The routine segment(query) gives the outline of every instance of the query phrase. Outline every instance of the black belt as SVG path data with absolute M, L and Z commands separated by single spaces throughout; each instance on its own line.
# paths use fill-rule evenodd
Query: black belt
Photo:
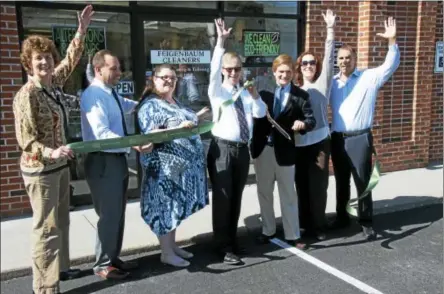
M 90 154 L 99 155 L 103 155 L 120 156 L 124 156 L 128 153 L 120 152 L 105 152 L 100 151 L 96 152 L 91 152 Z
M 336 132 L 336 131 L 331 134 L 334 135 L 336 134 L 343 137 L 352 137 L 357 136 L 368 133 L 372 130 L 369 128 L 367 129 L 357 131 L 343 132 Z
M 242 142 L 231 141 L 222 139 L 218 137 L 214 137 L 215 141 L 218 142 L 231 146 L 240 148 L 247 147 L 248 147 L 248 143 Z

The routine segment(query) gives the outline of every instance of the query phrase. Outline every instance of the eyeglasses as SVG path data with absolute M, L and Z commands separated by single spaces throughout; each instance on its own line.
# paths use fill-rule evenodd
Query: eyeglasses
M 316 60 L 305 60 L 301 62 L 302 67 L 303 66 L 312 65 L 312 66 L 316 65 Z
M 178 79 L 176 77 L 172 76 L 165 75 L 163 76 L 156 76 L 156 78 L 159 78 L 163 80 L 163 81 L 167 81 L 169 80 L 173 82 L 174 82 Z
M 229 72 L 233 71 L 234 70 L 236 72 L 240 72 L 242 68 L 240 67 L 224 67 L 225 70 Z

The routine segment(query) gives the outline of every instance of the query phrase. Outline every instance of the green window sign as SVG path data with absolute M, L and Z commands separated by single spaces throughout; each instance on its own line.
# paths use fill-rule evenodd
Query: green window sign
M 280 53 L 280 32 L 272 32 L 250 31 L 243 31 L 244 39 L 244 57 L 253 56 L 278 56 Z
M 93 54 L 102 49 L 106 49 L 106 36 L 105 27 L 89 27 L 85 36 L 85 46 L 84 55 Z M 77 26 L 52 26 L 52 37 L 55 44 L 62 58 L 65 56 L 67 48 L 74 37 L 77 31 Z

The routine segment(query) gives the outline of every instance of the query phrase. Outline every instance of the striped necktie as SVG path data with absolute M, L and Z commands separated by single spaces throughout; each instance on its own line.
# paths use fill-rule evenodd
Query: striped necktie
M 234 104 L 239 124 L 241 141 L 244 142 L 248 142 L 249 140 L 249 130 L 247 121 L 245 115 L 245 113 L 241 97 L 240 95 L 236 100 Z M 233 89 L 232 93 L 233 97 L 234 95 L 237 91 L 236 85 Z

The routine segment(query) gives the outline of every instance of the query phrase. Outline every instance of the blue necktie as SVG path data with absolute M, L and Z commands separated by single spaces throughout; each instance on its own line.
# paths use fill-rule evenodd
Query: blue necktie
M 248 124 L 246 119 L 242 101 L 241 96 L 239 96 L 236 100 L 234 104 L 239 124 L 241 141 L 246 142 L 250 141 L 249 140 L 249 131 Z M 233 87 L 232 95 L 234 95 L 237 91 L 237 87 Z
M 280 114 L 282 106 L 283 92 L 284 88 L 281 88 L 279 91 L 279 95 L 276 97 L 274 98 L 276 99 L 273 111 L 273 115 L 275 119 L 279 114 Z

